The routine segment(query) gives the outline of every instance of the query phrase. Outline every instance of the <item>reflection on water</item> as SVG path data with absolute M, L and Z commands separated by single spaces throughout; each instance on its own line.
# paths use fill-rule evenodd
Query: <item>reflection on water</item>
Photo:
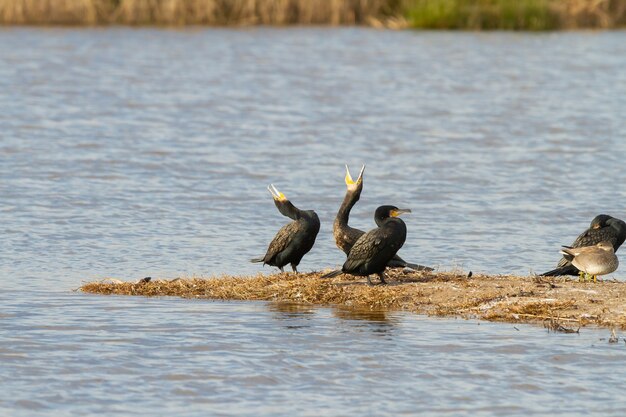
M 393 324 L 393 319 L 389 317 L 389 313 L 384 311 L 380 311 L 363 309 L 351 309 L 340 307 L 333 309 L 333 316 L 340 319 L 349 320 L 365 320 L 365 321 L 383 324 Z
M 339 307 L 335 307 L 330 310 L 334 318 L 341 320 L 342 325 L 348 325 L 358 328 L 368 330 L 375 334 L 385 335 L 392 330 L 398 318 L 388 312 L 375 310 Z M 308 320 L 312 320 L 319 309 L 313 305 L 287 302 L 270 302 L 267 305 L 268 312 L 276 313 L 272 317 L 278 321 L 286 322 L 285 327 L 293 329 L 303 327 L 310 327 L 311 323 L 305 324 Z
M 626 153 L 624 113 L 626 106 L 626 32 L 537 34 L 396 32 L 359 29 L 136 30 L 132 29 L 5 29 L 0 30 L 0 376 L 0 415 L 158 415 L 162 414 L 323 415 L 624 415 L 620 375 L 626 347 L 606 343 L 607 332 L 586 329 L 579 335 L 551 334 L 540 328 L 424 318 L 410 315 L 296 305 L 90 296 L 68 292 L 85 280 L 268 272 L 247 260 L 263 253 L 284 219 L 277 213 L 265 188 L 271 181 L 300 207 L 316 209 L 322 223 L 316 245 L 299 266 L 304 271 L 340 265 L 345 257 L 332 242 L 332 220 L 344 194 L 343 165 L 367 165 L 364 192 L 350 219 L 355 228 L 370 229 L 374 208 L 389 203 L 414 209 L 406 219 L 409 235 L 400 255 L 411 262 L 483 272 L 524 274 L 553 268 L 561 244 L 568 244 L 601 211 L 624 219 L 623 157 Z
M 279 313 L 275 316 L 278 318 L 290 318 L 294 317 L 301 318 L 315 313 L 315 307 L 311 305 L 307 304 L 298 303 L 292 302 L 271 302 L 267 304 L 267 306 L 269 311 Z
M 311 318 L 315 311 L 313 306 L 309 305 L 285 302 L 275 302 L 273 303 L 268 303 L 267 306 L 269 311 L 275 313 L 273 316 L 275 320 L 281 323 L 281 325 L 288 329 L 296 329 L 311 326 L 306 321 L 307 317 Z
M 391 336 L 394 330 L 394 326 L 398 320 L 398 318 L 393 316 L 389 313 L 380 311 L 360 309 L 336 308 L 332 310 L 333 317 L 340 319 L 349 325 L 362 330 L 371 332 L 373 335 L 380 336 Z
M 620 394 L 622 373 L 617 371 L 626 357 L 625 345 L 607 343 L 610 332 L 585 329 L 579 334 L 551 333 L 540 327 L 492 323 L 424 318 L 412 314 L 371 312 L 355 310 L 252 302 L 218 302 L 164 298 L 107 297 L 53 292 L 10 292 L 0 293 L 0 302 L 6 315 L 2 320 L 0 359 L 0 414 L 15 416 L 31 416 L 40 413 L 59 415 L 160 415 L 165 407 L 172 413 L 190 415 L 222 414 L 227 415 L 456 415 L 545 415 L 550 414 L 623 416 L 626 406 Z M 119 308 L 113 311 L 109 308 L 113 302 Z

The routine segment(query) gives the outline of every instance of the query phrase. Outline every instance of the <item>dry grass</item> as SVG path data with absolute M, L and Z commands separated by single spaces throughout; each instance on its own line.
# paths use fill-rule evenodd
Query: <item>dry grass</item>
M 257 24 L 276 25 L 299 24 L 364 24 L 370 21 L 379 22 L 384 21 L 387 16 L 397 15 L 400 2 L 387 0 L 0 0 L 0 23 L 11 24 L 115 24 L 142 25 L 150 24 L 167 25 L 250 25 Z
M 54 24 L 77 25 L 114 24 L 139 25 L 284 25 L 296 24 L 357 25 L 365 24 L 377 27 L 403 28 L 407 27 L 441 29 L 493 29 L 538 30 L 577 28 L 607 28 L 622 27 L 626 25 L 626 0 L 0 0 L 0 24 Z
M 169 296 L 229 300 L 258 300 L 329 306 L 338 306 L 376 311 L 405 311 L 438 316 L 456 316 L 494 321 L 519 322 L 548 322 L 555 330 L 563 323 L 577 327 L 591 325 L 626 329 L 626 283 L 619 282 L 581 283 L 566 278 L 544 279 L 510 276 L 474 276 L 469 278 L 459 273 L 438 273 L 392 272 L 390 285 L 370 287 L 366 285 L 365 280 L 342 276 L 331 280 L 321 279 L 319 273 L 260 275 L 249 277 L 192 278 L 169 280 L 155 280 L 148 283 L 94 282 L 83 285 L 80 290 L 84 292 L 111 295 Z

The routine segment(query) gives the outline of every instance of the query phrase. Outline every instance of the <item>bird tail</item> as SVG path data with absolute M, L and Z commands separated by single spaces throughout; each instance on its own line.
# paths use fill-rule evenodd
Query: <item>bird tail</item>
M 568 262 L 571 262 L 574 258 L 575 257 L 574 248 L 573 248 L 569 246 L 562 246 L 563 249 L 560 250 L 560 252 L 563 256 Z
M 418 271 L 433 271 L 434 269 L 430 267 L 412 263 L 407 262 L 400 258 L 396 256 L 387 263 L 387 267 L 392 268 L 409 268 Z
M 332 278 L 342 274 L 344 272 L 341 270 L 335 270 L 321 276 L 321 278 Z
M 577 268 L 570 264 L 570 265 L 563 266 L 541 274 L 541 276 L 557 276 L 570 275 L 574 276 L 578 275 L 579 271 Z
M 418 264 L 410 263 L 406 262 L 406 267 L 410 268 L 416 271 L 425 271 L 429 272 L 434 271 L 434 268 Z
M 264 258 L 252 258 L 249 262 L 256 263 L 264 262 Z

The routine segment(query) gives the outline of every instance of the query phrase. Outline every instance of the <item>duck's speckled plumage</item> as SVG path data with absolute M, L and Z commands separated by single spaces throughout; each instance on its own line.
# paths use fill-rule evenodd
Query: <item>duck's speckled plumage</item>
M 613 246 L 614 253 L 626 241 L 626 222 L 608 215 L 601 214 L 595 217 L 592 221 L 589 228 L 578 236 L 571 245 L 566 248 L 575 248 L 586 247 L 596 245 L 601 242 L 610 242 Z M 563 256 L 559 261 L 556 269 L 547 272 L 541 275 L 548 276 L 571 275 L 578 275 L 580 271 L 571 261 L 567 256 Z
M 619 265 L 619 261 L 613 250 L 613 244 L 607 241 L 601 242 L 596 245 L 576 248 L 564 248 L 561 252 L 568 260 L 574 266 L 579 270 L 585 273 L 593 276 L 610 274 L 616 270 Z

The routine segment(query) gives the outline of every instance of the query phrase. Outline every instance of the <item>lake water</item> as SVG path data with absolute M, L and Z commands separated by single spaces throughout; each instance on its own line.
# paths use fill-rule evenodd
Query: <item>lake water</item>
M 50 415 L 409 415 L 414 413 L 445 415 L 624 415 L 626 400 L 622 400 L 625 343 L 607 344 L 607 330 L 583 329 L 580 334 L 552 334 L 539 327 L 433 319 L 407 314 L 364 313 L 268 304 L 90 296 L 70 291 L 85 281 L 113 277 L 130 280 L 146 276 L 171 278 L 183 275 L 251 274 L 273 270 L 247 261 L 262 254 L 276 231 L 286 220 L 276 211 L 266 187 L 271 181 L 299 207 L 316 210 L 323 224 L 315 246 L 299 265 L 302 272 L 338 266 L 344 257 L 332 240 L 332 221 L 345 191 L 343 164 L 366 165 L 364 192 L 350 219 L 363 230 L 373 227 L 372 213 L 379 204 L 393 204 L 414 210 L 405 220 L 410 233 L 400 254 L 408 260 L 447 269 L 459 267 L 477 272 L 526 274 L 553 268 L 560 244 L 569 244 L 599 212 L 625 218 L 623 177 L 626 152 L 626 32 L 585 32 L 542 34 L 397 32 L 365 29 L 4 29 L 0 32 L 0 414 L 15 416 Z

